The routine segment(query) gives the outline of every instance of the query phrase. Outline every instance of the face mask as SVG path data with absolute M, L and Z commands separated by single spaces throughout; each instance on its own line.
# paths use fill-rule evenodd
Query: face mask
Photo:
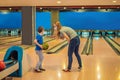
M 57 30 L 57 27 L 55 25 L 54 30 Z

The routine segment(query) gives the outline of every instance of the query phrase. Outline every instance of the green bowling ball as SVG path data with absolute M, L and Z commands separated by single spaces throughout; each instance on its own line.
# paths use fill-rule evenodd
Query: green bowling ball
M 42 48 L 43 46 L 43 50 L 47 50 L 49 47 L 48 43 L 43 43 Z

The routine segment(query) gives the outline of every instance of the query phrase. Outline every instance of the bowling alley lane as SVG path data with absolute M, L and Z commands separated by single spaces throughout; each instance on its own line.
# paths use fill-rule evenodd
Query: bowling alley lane
M 79 50 L 81 54 L 82 52 L 87 40 L 87 38 L 80 38 L 80 45 Z
M 0 51 L 1 51 L 10 47 L 11 46 L 16 46 L 14 45 L 18 46 L 16 45 L 21 45 L 21 41 L 15 41 L 17 42 L 8 43 L 1 45 L 0 46 Z
M 117 56 L 117 55 L 113 49 L 111 47 L 104 39 L 105 38 L 101 38 L 97 39 L 93 39 L 93 54 L 97 56 Z
M 118 37 L 112 39 L 115 41 L 119 44 L 120 44 L 120 38 L 116 38 Z
M 3 40 L 13 38 L 18 37 L 16 36 L 2 36 L 1 35 L 0 40 Z
M 21 37 L 13 37 L 15 38 L 5 39 L 0 41 L 0 45 L 3 44 L 9 43 L 12 42 L 20 41 L 21 39 Z
M 76 80 L 119 80 L 120 72 L 120 66 L 119 62 L 120 60 L 119 56 L 111 56 L 113 55 L 109 56 L 110 55 L 106 56 L 108 55 L 104 56 L 97 56 L 91 55 L 89 56 L 82 56 L 83 66 L 83 68 L 79 74 L 79 78 Z

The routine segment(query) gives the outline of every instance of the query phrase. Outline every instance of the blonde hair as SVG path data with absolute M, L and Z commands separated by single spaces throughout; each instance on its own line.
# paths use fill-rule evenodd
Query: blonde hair
M 60 22 L 58 21 L 55 22 L 55 23 L 57 27 L 57 30 L 60 31 L 61 27 L 62 27 Z

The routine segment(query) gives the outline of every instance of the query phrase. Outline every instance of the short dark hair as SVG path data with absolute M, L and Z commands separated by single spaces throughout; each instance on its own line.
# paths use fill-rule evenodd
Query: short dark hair
M 38 29 L 38 32 L 41 33 L 44 29 L 41 25 Z

